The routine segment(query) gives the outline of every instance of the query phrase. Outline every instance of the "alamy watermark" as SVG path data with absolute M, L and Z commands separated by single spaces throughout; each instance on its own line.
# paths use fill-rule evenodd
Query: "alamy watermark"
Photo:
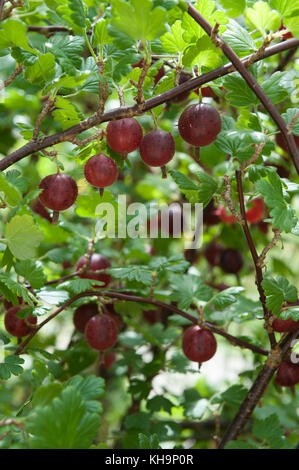
M 119 195 L 117 203 L 103 202 L 98 205 L 95 213 L 97 218 L 96 227 L 96 234 L 97 238 L 174 238 L 180 238 L 183 240 L 185 249 L 197 249 L 202 246 L 203 230 L 203 204 L 199 203 L 192 204 L 190 203 L 173 203 L 170 205 L 153 202 L 146 204 L 136 202 L 127 204 L 127 195 Z

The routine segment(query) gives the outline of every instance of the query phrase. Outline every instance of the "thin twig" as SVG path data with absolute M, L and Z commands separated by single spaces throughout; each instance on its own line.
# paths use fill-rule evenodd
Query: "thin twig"
M 240 166 L 241 171 L 244 172 L 247 167 L 252 164 L 256 162 L 261 154 L 266 142 L 261 142 L 263 143 L 257 144 L 255 146 L 255 150 L 253 155 L 245 162 Z
M 23 68 L 24 64 L 22 63 L 18 65 L 15 70 L 10 77 L 7 78 L 4 82 L 0 83 L 0 91 L 4 88 L 10 85 L 18 75 L 22 73 Z
M 0 171 L 4 170 L 25 157 L 44 148 L 52 146 L 63 141 L 67 141 L 84 131 L 101 123 L 126 117 L 131 117 L 139 115 L 140 111 L 137 105 L 127 107 L 120 107 L 112 110 L 101 116 L 97 113 L 75 125 L 63 131 L 35 142 L 33 141 L 29 142 L 0 161 Z M 191 91 L 209 82 L 233 72 L 235 69 L 234 64 L 231 63 L 188 81 L 172 89 L 146 100 L 143 107 L 143 113 L 173 99 L 188 91 Z M 299 44 L 299 40 L 295 39 L 291 39 L 267 48 L 260 60 L 271 56 L 288 49 L 297 47 Z M 251 56 L 243 58 L 242 62 L 245 66 Z
M 49 112 L 53 107 L 55 103 L 55 98 L 53 99 L 49 97 L 42 111 L 38 117 L 36 122 L 33 134 L 33 141 L 37 141 L 40 129 L 41 124 L 43 120 L 47 115 Z
M 221 195 L 227 204 L 231 212 L 238 222 L 242 225 L 244 221 L 242 217 L 238 211 L 237 211 L 233 202 L 231 198 L 231 189 L 230 180 L 228 175 L 224 175 L 224 183 L 226 188 L 224 192 Z
M 199 321 L 193 316 L 175 306 L 167 304 L 161 301 L 155 299 L 145 298 L 138 296 L 116 292 L 104 291 L 86 291 L 86 292 L 76 295 L 61 306 L 34 329 L 30 334 L 18 347 L 14 354 L 21 354 L 26 346 L 42 327 L 77 300 L 86 297 L 95 296 L 100 297 L 107 297 L 113 299 L 145 303 L 161 307 L 177 314 L 187 319 L 196 325 Z M 216 334 L 220 335 L 227 339 L 230 343 L 241 348 L 248 349 L 256 353 L 264 355 L 268 355 L 268 351 L 264 349 L 249 343 L 231 335 L 225 331 L 208 322 L 204 322 L 202 326 L 204 326 Z
M 276 245 L 280 237 L 281 233 L 280 229 L 273 229 L 274 235 L 273 239 L 272 240 L 263 250 L 258 260 L 257 265 L 261 268 L 265 267 L 265 266 L 264 262 L 268 252 Z
M 241 215 L 243 220 L 242 226 L 248 245 L 254 263 L 256 274 L 256 283 L 259 294 L 260 299 L 263 309 L 266 326 L 271 316 L 271 315 L 266 305 L 266 297 L 262 285 L 263 277 L 263 273 L 261 268 L 259 264 L 259 257 L 257 252 L 247 223 L 245 206 L 243 190 L 242 181 L 242 172 L 239 170 L 236 171 L 236 176 L 238 191 L 239 202 Z M 270 342 L 272 348 L 276 346 L 275 334 L 269 331 L 268 334 Z
M 102 129 L 98 129 L 96 133 L 86 138 L 81 140 L 74 137 L 70 140 L 72 143 L 80 147 L 84 147 L 85 146 L 89 143 L 94 140 L 102 140 L 104 135 L 104 131 Z
M 218 35 L 215 36 L 216 43 L 221 49 L 225 55 L 232 63 L 251 89 L 259 99 L 274 121 L 280 130 L 283 136 L 297 172 L 299 176 L 299 153 L 293 135 L 288 134 L 288 127 L 278 111 L 261 87 L 253 75 L 249 72 L 244 64 L 230 46 Z M 213 28 L 209 23 L 192 5 L 188 3 L 188 13 L 204 30 L 210 37 L 213 33 Z

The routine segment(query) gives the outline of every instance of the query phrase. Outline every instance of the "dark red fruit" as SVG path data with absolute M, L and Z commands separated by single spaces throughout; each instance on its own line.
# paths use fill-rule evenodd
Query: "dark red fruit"
M 276 168 L 277 170 L 277 174 L 282 178 L 288 178 L 290 175 L 290 170 L 284 166 L 280 165 L 276 163 L 268 162 L 264 163 L 265 166 L 271 166 Z
M 62 266 L 64 270 L 70 269 L 72 267 L 72 263 L 69 261 L 66 260 L 62 262 Z
M 203 209 L 203 223 L 209 226 L 216 225 L 218 224 L 220 220 L 219 215 L 219 211 L 215 204 L 213 198 L 208 205 Z
M 275 380 L 275 384 L 282 386 L 287 386 L 292 387 L 297 384 L 299 383 L 299 365 L 291 363 L 292 362 L 283 361 L 279 367 L 276 376 Z
M 84 333 L 86 325 L 91 318 L 99 313 L 97 304 L 95 303 L 90 303 L 82 305 L 75 310 L 73 318 L 73 322 L 75 326 L 75 327 L 79 332 Z
M 207 361 L 213 357 L 216 351 L 217 347 L 217 343 L 215 338 L 212 332 L 206 329 L 200 328 L 197 324 L 186 329 L 183 336 L 183 343 L 182 345 L 184 353 L 189 360 L 196 362 L 203 362 Z
M 39 197 L 42 204 L 48 208 L 57 211 L 62 211 L 68 209 L 75 201 L 77 197 L 78 193 L 78 188 L 75 180 L 68 175 L 60 173 L 56 173 L 58 174 L 49 175 L 42 180 L 39 186 L 39 188 L 43 190 Z
M 299 329 L 299 321 L 294 321 L 294 320 L 290 318 L 285 320 L 277 318 L 274 319 L 272 326 L 274 331 L 282 333 L 287 332 L 292 332 L 298 329 Z
M 116 325 L 114 321 L 109 316 L 105 315 L 98 315 L 91 318 L 88 322 L 85 329 L 85 337 L 87 342 L 93 349 L 100 350 L 104 350 L 108 349 L 113 346 L 116 342 L 118 337 L 118 330 Z
M 252 223 L 256 223 L 260 221 L 263 217 L 265 209 L 265 207 L 263 199 L 259 198 L 258 198 L 251 201 L 252 207 L 246 213 L 246 218 L 248 222 Z
M 31 332 L 33 327 L 37 322 L 37 318 L 29 315 L 27 319 L 17 318 L 17 314 L 23 307 L 12 307 L 6 312 L 4 320 L 5 327 L 8 333 L 12 335 L 20 338 L 26 336 Z
M 190 94 L 190 91 L 187 91 L 180 94 L 180 95 L 172 99 L 173 102 L 177 103 L 181 103 L 187 100 Z M 178 83 L 180 85 L 190 80 L 191 80 L 192 76 L 190 74 L 183 72 L 181 72 Z
M 36 199 L 33 200 L 31 204 L 31 208 L 33 211 L 34 212 L 50 222 L 52 221 L 52 218 L 50 214 L 46 208 L 40 201 L 37 197 Z
M 107 352 L 109 353 L 105 353 L 103 359 L 103 367 L 106 369 L 108 369 L 112 367 L 116 360 L 116 354 L 112 352 Z
M 9 308 L 14 307 L 13 303 L 7 300 L 8 299 L 3 299 L 3 304 L 6 310 L 11 309 Z M 21 297 L 16 298 L 18 299 L 18 303 L 21 305 L 23 302 L 23 298 Z
M 223 223 L 232 224 L 236 223 L 236 219 L 233 215 L 228 213 L 226 210 L 225 206 L 221 205 L 222 206 L 219 206 L 217 210 L 217 214 L 219 218 Z
M 239 251 L 232 249 L 226 249 L 224 250 L 223 250 L 220 256 L 219 265 L 224 272 L 234 274 L 238 273 L 242 268 L 243 266 L 243 259 L 241 254 Z
M 276 144 L 280 147 L 287 153 L 288 153 L 288 149 L 284 138 L 282 134 L 280 133 L 275 135 Z M 297 148 L 299 148 L 299 136 L 294 135 L 294 137 Z
M 87 256 L 82 256 L 78 261 L 76 267 L 76 271 L 80 270 L 84 266 L 88 264 L 87 271 L 97 271 L 112 267 L 109 261 L 106 257 L 96 253 L 93 253 L 89 261 L 89 265 L 87 262 Z M 102 282 L 105 284 L 102 286 L 96 286 L 99 287 L 106 287 L 110 283 L 111 279 L 110 274 L 101 273 L 95 274 L 89 274 L 83 273 L 79 275 L 80 278 L 91 279 L 97 280 Z
M 206 249 L 204 253 L 207 260 L 210 265 L 216 267 L 214 266 L 219 266 L 220 258 L 222 251 L 222 247 L 219 245 L 215 243 L 210 243 Z
M 100 153 L 90 158 L 86 163 L 84 167 L 84 174 L 87 181 L 92 185 L 98 188 L 104 188 L 113 184 L 116 180 L 118 176 L 118 171 L 116 163 L 109 157 L 104 154 Z
M 186 108 L 179 118 L 178 126 L 181 137 L 187 142 L 192 145 L 201 147 L 209 145 L 216 140 L 217 136 L 221 130 L 221 120 L 220 115 L 214 107 L 208 104 L 195 104 L 197 105 L 192 105 Z
M 216 94 L 214 93 L 213 89 L 209 86 L 201 88 L 201 91 L 202 97 L 210 97 L 216 99 L 214 98 L 218 98 Z
M 118 120 L 109 122 L 106 132 L 107 142 L 111 149 L 118 153 L 125 154 L 132 152 L 138 148 L 143 134 L 142 129 L 140 125 L 136 119 L 132 118 L 126 118 Z
M 158 310 L 146 310 L 148 311 L 143 311 L 142 314 L 144 318 L 148 323 L 153 324 L 154 324 L 160 321 L 160 311 Z
M 150 166 L 156 167 L 160 167 L 164 165 L 170 161 L 173 157 L 175 152 L 175 143 L 173 138 L 171 134 L 162 130 L 157 129 L 150 132 L 143 137 L 141 141 L 139 151 L 140 151 L 140 155 L 143 161 Z
M 268 232 L 270 225 L 268 222 L 260 221 L 257 225 L 257 226 L 261 232 L 265 234 L 265 236 Z
M 288 32 L 284 34 L 283 33 L 282 38 L 285 40 L 293 38 L 293 34 L 290 32 Z M 279 27 L 279 31 L 287 30 L 286 29 L 285 27 L 282 22 L 280 29 Z
M 158 71 L 156 75 L 154 77 L 154 85 L 155 87 L 160 80 L 165 74 L 165 69 L 163 65 Z

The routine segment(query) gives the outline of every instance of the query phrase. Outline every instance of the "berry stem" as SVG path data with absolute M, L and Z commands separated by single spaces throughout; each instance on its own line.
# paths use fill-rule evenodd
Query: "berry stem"
M 167 178 L 167 172 L 166 167 L 164 164 L 161 168 L 162 174 L 162 178 L 165 179 Z
M 103 197 L 104 192 L 104 188 L 99 188 L 100 197 Z
M 53 211 L 52 221 L 52 225 L 56 225 L 58 224 L 59 216 L 59 211 Z

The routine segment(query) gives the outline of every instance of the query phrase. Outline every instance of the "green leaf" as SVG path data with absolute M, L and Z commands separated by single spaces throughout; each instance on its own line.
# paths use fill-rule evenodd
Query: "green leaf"
M 248 392 L 247 388 L 246 390 L 242 385 L 233 385 L 224 392 L 221 395 L 221 399 L 228 403 L 229 404 L 235 407 L 239 406 L 242 403 Z
M 200 300 L 207 301 L 211 299 L 213 292 L 212 288 L 206 285 L 201 277 L 194 275 L 189 274 L 187 275 L 174 275 L 174 274 L 170 276 L 170 283 L 173 290 L 172 299 L 178 301 L 179 308 L 183 309 L 187 309 L 194 301 Z
M 86 279 L 76 279 L 68 281 L 67 281 L 61 284 L 60 283 L 60 288 L 69 290 L 70 291 L 74 294 L 79 294 L 88 290 L 92 289 L 93 285 L 97 284 L 102 285 L 98 281 Z
M 92 41 L 94 46 L 100 45 L 101 46 L 112 43 L 113 39 L 108 33 L 107 27 L 109 23 L 108 24 L 108 20 L 104 20 L 102 17 L 96 24 L 94 28 Z
M 299 108 L 288 108 L 286 112 L 282 114 L 282 116 L 288 126 L 292 123 L 293 119 L 299 114 Z M 292 128 L 292 133 L 297 136 L 299 135 L 299 120 L 298 118 Z
M 85 44 L 84 38 L 76 36 L 60 35 L 55 35 L 49 39 L 48 47 L 49 51 L 54 55 L 58 62 L 66 73 L 73 76 L 76 74 L 76 69 L 80 69 L 82 64 L 82 59 L 81 54 L 84 48 Z M 68 82 L 62 77 L 59 82 L 60 82 L 60 87 L 67 87 L 71 88 L 79 85 L 81 83 L 75 83 L 81 78 L 77 76 L 73 78 L 74 85 L 70 81 L 71 76 L 68 78 Z
M 0 36 L 0 49 L 4 49 L 8 47 L 19 47 L 25 50 L 34 53 L 36 52 L 29 46 L 28 42 L 27 29 L 27 25 L 21 22 L 20 20 L 12 18 L 8 18 L 5 22 L 1 23 Z
M 80 392 L 73 386 L 68 386 L 60 395 L 54 398 L 50 405 L 43 407 L 37 407 L 26 423 L 26 429 L 30 434 L 29 444 L 31 448 L 36 449 L 89 449 L 97 435 L 100 422 L 98 414 L 88 412 L 86 404 Z
M 263 441 L 265 440 L 272 444 L 276 444 L 277 448 L 281 447 L 280 443 L 283 444 L 282 439 L 284 432 L 279 419 L 276 414 L 272 414 L 263 420 L 255 420 L 253 428 L 253 434 L 259 439 Z
M 147 409 L 153 412 L 157 412 L 161 411 L 161 409 L 169 413 L 171 412 L 171 408 L 174 406 L 172 402 L 161 395 L 158 395 L 147 401 Z
M 269 213 L 273 220 L 273 226 L 276 228 L 280 228 L 282 231 L 289 232 L 296 226 L 298 220 L 295 214 L 294 210 L 286 201 L 283 195 L 282 187 L 280 178 L 276 172 L 268 174 L 268 180 L 262 179 L 257 182 L 257 190 L 261 193 L 264 198 L 266 204 L 269 209 Z
M 213 303 L 216 309 L 222 310 L 228 306 L 236 302 L 237 301 L 236 296 L 241 295 L 239 294 L 245 290 L 243 287 L 232 287 L 222 291 L 217 294 L 211 299 L 210 303 Z
M 225 30 L 225 24 L 229 21 L 226 17 L 225 13 L 219 10 L 215 11 L 216 7 L 216 3 L 212 0 L 199 0 L 194 6 L 213 27 L 217 22 L 220 26 L 219 31 L 221 35 Z M 195 42 L 206 34 L 202 28 L 198 24 L 187 12 L 184 12 L 183 19 L 183 27 L 186 31 L 184 34 L 184 40 L 188 43 Z
M 275 104 L 279 103 L 285 99 L 288 95 L 288 91 L 282 86 L 280 82 L 281 82 L 282 78 L 284 78 L 284 74 L 285 73 L 277 72 L 273 74 L 268 79 L 264 81 L 261 85 L 264 91 L 271 101 Z
M 299 15 L 297 15 L 293 17 L 288 17 L 284 18 L 284 24 L 287 29 L 290 30 L 294 37 L 298 39 L 299 35 Z
M 37 248 L 44 236 L 36 226 L 32 217 L 28 215 L 21 216 L 17 215 L 8 222 L 6 226 L 6 236 L 7 244 L 10 250 L 15 257 L 21 260 L 29 259 L 34 258 L 35 254 L 35 248 Z
M 40 55 L 33 65 L 26 67 L 25 72 L 25 78 L 33 84 L 40 85 L 52 81 L 55 75 L 55 59 L 54 55 L 48 52 L 48 53 Z
M 157 7 L 151 10 L 152 4 L 152 0 L 143 0 L 141 3 L 140 0 L 131 0 L 129 3 L 122 0 L 112 0 L 112 15 L 113 13 L 112 25 L 119 31 L 123 32 L 131 38 L 137 40 L 148 41 L 155 40 L 164 33 L 166 28 L 165 24 L 167 20 L 167 13 L 165 9 L 161 7 Z
M 6 196 L 5 199 L 8 204 L 9 205 L 13 207 L 21 203 L 22 197 L 21 193 L 17 187 L 15 187 L 9 182 L 4 173 L 0 173 L 0 191 L 4 192 Z
M 188 45 L 184 40 L 183 37 L 184 30 L 182 28 L 182 22 L 178 20 L 171 27 L 171 31 L 164 34 L 161 38 L 161 43 L 163 48 L 166 52 L 173 53 L 178 53 L 182 54 Z
M 278 30 L 281 24 L 281 19 L 279 14 L 275 11 L 271 10 L 269 4 L 263 1 L 259 1 L 254 4 L 252 8 L 247 8 L 245 11 L 245 19 L 248 25 L 254 29 L 258 29 L 261 33 L 264 38 L 266 34 L 269 30 L 270 31 L 274 32 Z
M 139 429 L 143 431 L 145 431 L 148 429 L 150 420 L 150 414 L 145 412 L 140 412 L 129 415 L 127 415 L 125 419 L 125 423 L 126 429 Z
M 238 72 L 234 72 L 228 76 L 224 77 L 223 84 L 224 88 L 230 91 L 226 94 L 226 98 L 234 105 L 238 107 L 247 106 L 252 106 L 258 104 L 258 99 L 254 93 L 249 87 L 245 81 Z
M 147 286 L 151 286 L 153 281 L 152 275 L 147 266 L 137 266 L 131 265 L 130 267 L 118 268 L 112 268 L 106 271 L 114 277 L 118 279 L 124 279 L 130 281 L 135 281 L 143 284 Z
M 270 0 L 270 4 L 272 9 L 280 12 L 282 16 L 287 17 L 292 15 L 292 13 L 299 9 L 299 0 L 291 0 L 293 1 L 285 0 Z
M 46 282 L 46 277 L 43 270 L 43 267 L 31 260 L 24 260 L 16 263 L 15 267 L 16 273 L 25 278 L 30 284 L 32 288 L 37 289 L 41 288 Z
M 216 68 L 221 62 L 221 54 L 218 49 L 211 41 L 206 35 L 198 40 L 195 45 L 190 45 L 186 50 L 184 54 L 183 60 L 183 64 L 187 66 L 195 65 L 199 64 L 201 68 L 202 67 L 211 68 Z
M 23 368 L 19 365 L 24 363 L 24 359 L 16 355 L 12 355 L 10 356 L 6 356 L 4 362 L 0 364 L 0 377 L 2 380 L 6 380 L 10 378 L 12 374 L 13 375 L 17 376 L 19 375 L 23 372 Z
M 197 419 L 200 419 L 208 408 L 209 402 L 207 399 L 201 397 L 197 390 L 193 389 L 186 389 L 184 392 L 184 398 L 183 405 L 185 409 L 184 413 L 186 417 Z
M 255 44 L 251 36 L 246 29 L 241 26 L 240 24 L 233 20 L 230 20 L 229 24 L 223 36 L 224 39 L 237 54 L 245 55 L 245 54 L 255 50 Z M 234 2 L 235 5 L 239 5 L 239 3 Z
M 14 306 L 18 304 L 17 297 L 22 297 L 25 302 L 32 306 L 34 305 L 32 299 L 29 295 L 28 290 L 19 283 L 11 279 L 5 273 L 0 273 L 0 291 L 4 296 L 7 300 L 13 302 Z
M 266 303 L 267 307 L 271 310 L 273 315 L 279 315 L 281 307 L 284 301 L 291 302 L 295 302 L 298 297 L 298 293 L 296 287 L 290 285 L 287 279 L 281 276 L 279 276 L 276 280 L 271 277 L 267 278 L 262 281 L 262 285 L 267 298 Z
M 62 128 L 62 129 L 66 129 L 74 125 L 78 124 L 81 120 L 82 115 L 76 108 L 74 104 L 71 103 L 68 99 L 58 96 L 55 103 L 56 107 L 52 114 L 56 122 L 58 122 Z
M 86 403 L 86 410 L 90 412 L 98 413 L 102 411 L 102 405 L 97 401 L 104 393 L 104 389 L 105 383 L 103 378 L 92 375 L 85 378 L 79 376 L 75 376 L 70 379 L 65 385 L 74 387 L 79 392 Z
M 232 17 L 236 17 L 242 14 L 244 11 L 246 7 L 246 0 L 240 0 L 237 2 L 234 0 L 220 0 L 220 2 L 221 6 L 225 9 L 228 16 Z
M 36 406 L 44 407 L 50 405 L 54 398 L 58 396 L 59 396 L 63 389 L 63 388 L 62 384 L 55 382 L 57 383 L 52 383 L 46 386 L 42 386 L 36 390 L 36 391 L 33 396 L 32 403 L 33 407 L 38 407 Z
M 140 433 L 138 435 L 138 442 L 139 440 L 138 448 L 141 449 L 161 449 L 160 445 L 159 444 L 159 439 L 157 434 L 153 434 L 147 435 Z
M 205 208 L 211 200 L 217 188 L 217 183 L 211 176 L 206 173 L 202 171 L 198 172 L 195 172 L 199 179 L 200 183 L 198 193 L 198 201 L 203 204 Z

